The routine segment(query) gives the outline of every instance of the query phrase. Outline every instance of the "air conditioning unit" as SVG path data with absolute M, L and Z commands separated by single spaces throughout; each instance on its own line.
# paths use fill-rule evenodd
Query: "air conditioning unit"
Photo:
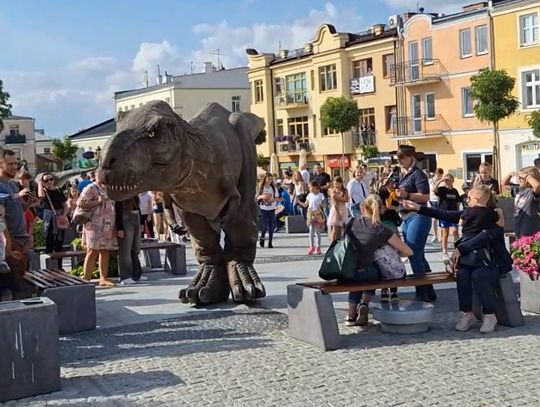
M 402 20 L 400 15 L 392 15 L 394 16 L 390 16 L 388 20 L 388 26 L 391 28 L 400 28 L 402 25 Z

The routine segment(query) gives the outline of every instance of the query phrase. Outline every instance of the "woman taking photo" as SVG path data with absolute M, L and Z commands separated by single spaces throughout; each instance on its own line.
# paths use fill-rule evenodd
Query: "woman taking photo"
M 305 183 L 303 178 L 301 172 L 295 171 L 293 175 L 292 182 L 294 186 L 295 190 L 293 203 L 293 207 L 296 215 L 302 215 L 305 219 L 307 215 L 307 210 L 300 204 L 304 203 L 308 193 L 308 187 Z
M 278 190 L 273 181 L 273 177 L 271 173 L 267 173 L 262 179 L 259 186 L 256 199 L 260 209 L 261 215 L 261 233 L 259 242 L 261 247 L 264 247 L 265 243 L 265 235 L 268 230 L 268 248 L 273 248 L 273 243 L 272 243 L 275 226 L 275 211 L 277 204 L 281 199 Z
M 487 185 L 491 190 L 493 195 L 500 195 L 500 190 L 498 180 L 492 178 L 492 166 L 488 163 L 484 162 L 479 165 L 478 173 L 473 182 L 471 188 L 477 185 Z
M 100 287 L 110 287 L 114 285 L 111 281 L 107 280 L 110 255 L 111 250 L 116 250 L 117 242 L 116 237 L 114 201 L 108 198 L 103 187 L 101 170 L 97 170 L 95 182 L 85 187 L 82 192 L 77 205 L 91 214 L 90 221 L 83 225 L 82 242 L 87 251 L 84 263 L 84 278 L 90 282 L 96 262 L 99 256 L 99 271 L 100 275 L 99 284 Z
M 46 246 L 45 253 L 49 253 L 62 251 L 65 230 L 68 228 L 67 219 L 67 208 L 65 195 L 54 184 L 54 176 L 50 173 L 44 173 L 41 178 L 38 184 L 38 196 L 42 201 L 44 209 L 43 214 L 43 232 L 46 239 Z M 61 268 L 61 259 L 59 259 L 59 268 Z
M 398 188 L 394 191 L 398 200 L 406 199 L 424 205 L 428 202 L 430 193 L 428 178 L 419 166 L 419 162 L 425 158 L 424 153 L 417 153 L 414 146 L 405 145 L 401 145 L 395 153 L 402 169 L 399 180 Z M 400 206 L 398 210 L 403 221 L 402 226 L 403 237 L 406 244 L 413 250 L 413 254 L 409 259 L 413 274 L 418 275 L 422 275 L 431 271 L 428 263 L 425 257 L 425 248 L 431 225 L 431 219 L 414 211 L 406 210 Z M 434 301 L 437 297 L 432 285 L 416 286 L 416 299 L 423 301 Z

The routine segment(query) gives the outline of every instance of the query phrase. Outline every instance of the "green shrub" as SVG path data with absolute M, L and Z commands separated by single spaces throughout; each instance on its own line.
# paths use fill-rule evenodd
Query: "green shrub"
M 35 247 L 42 247 L 46 245 L 46 241 L 45 236 L 43 232 L 43 227 L 44 221 L 42 220 L 37 220 L 34 224 L 33 230 L 34 246 Z

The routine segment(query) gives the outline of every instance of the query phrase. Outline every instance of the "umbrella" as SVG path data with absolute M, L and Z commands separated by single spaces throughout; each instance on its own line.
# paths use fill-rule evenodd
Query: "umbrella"
M 277 153 L 272 153 L 270 160 L 270 173 L 279 175 L 279 171 L 278 158 L 276 154 Z
M 87 151 L 82 154 L 82 156 L 83 158 L 88 159 L 92 159 L 96 156 L 95 155 L 93 151 Z
M 305 149 L 301 149 L 300 151 L 299 158 L 299 163 L 298 165 L 299 169 L 302 169 L 302 166 L 307 163 L 307 153 Z

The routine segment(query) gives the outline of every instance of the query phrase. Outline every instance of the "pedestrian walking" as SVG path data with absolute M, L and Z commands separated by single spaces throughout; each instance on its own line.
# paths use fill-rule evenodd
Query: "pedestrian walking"
M 307 209 L 307 223 L 309 230 L 310 245 L 308 251 L 308 255 L 317 254 L 321 254 L 321 235 L 325 225 L 323 212 L 325 199 L 320 189 L 320 185 L 316 181 L 312 181 L 310 185 L 310 192 L 307 196 L 305 202 L 300 204 Z
M 261 179 L 256 198 L 256 200 L 259 206 L 261 215 L 260 236 L 259 242 L 260 247 L 264 247 L 266 234 L 268 231 L 268 248 L 273 248 L 273 235 L 275 228 L 275 211 L 277 203 L 281 201 L 278 190 L 275 184 L 274 185 L 272 174 L 268 173 Z
M 459 193 L 453 185 L 454 181 L 454 177 L 450 174 L 445 174 L 441 180 L 439 180 L 435 186 L 434 191 L 435 195 L 439 198 L 438 207 L 443 210 L 457 211 L 459 209 L 460 197 Z M 441 238 L 442 254 L 443 260 L 448 260 L 448 242 L 449 234 L 451 231 L 454 238 L 454 244 L 459 238 L 458 225 L 440 219 L 438 222 L 441 229 Z

